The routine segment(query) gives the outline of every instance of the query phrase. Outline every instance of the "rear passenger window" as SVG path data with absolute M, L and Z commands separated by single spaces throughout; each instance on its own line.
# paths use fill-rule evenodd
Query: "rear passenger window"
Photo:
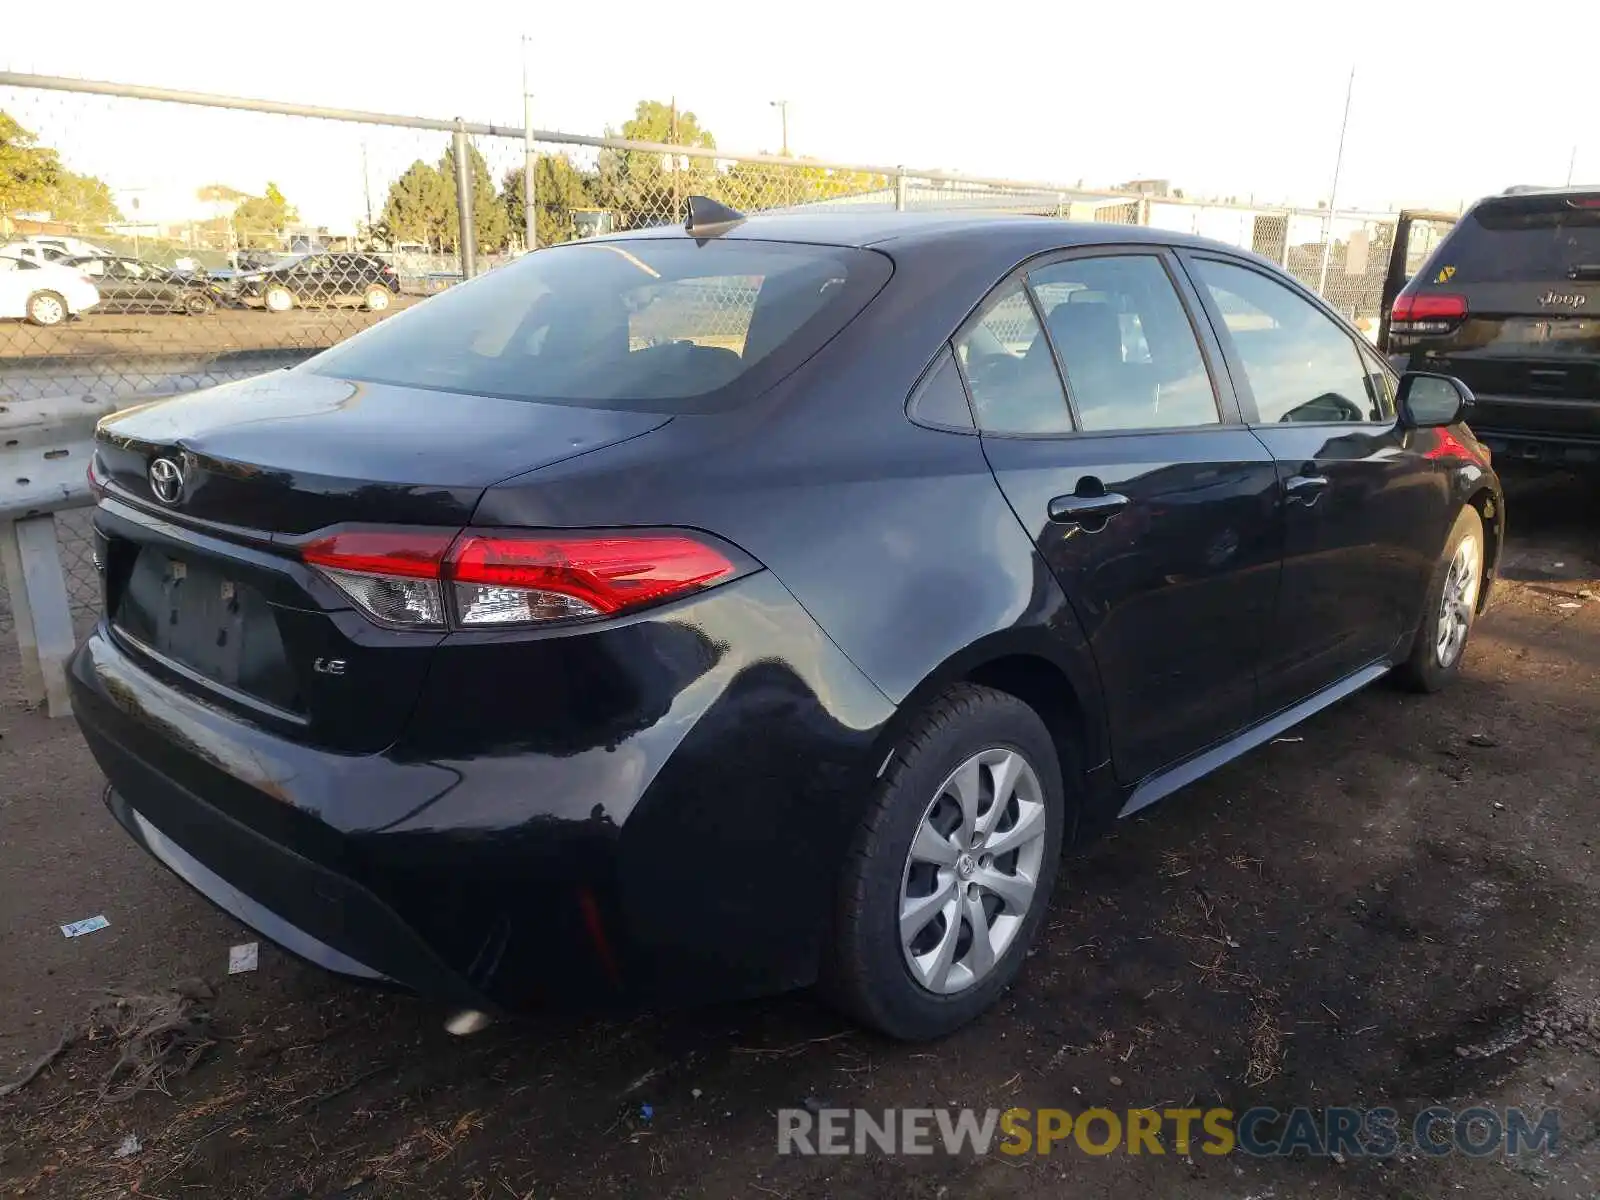
M 912 417 L 923 424 L 943 429 L 971 431 L 973 427 L 973 420 L 967 397 L 951 352 L 946 348 L 914 389 L 909 406 Z
M 1257 271 L 1213 260 L 1197 259 L 1194 267 L 1221 313 L 1228 335 L 1242 364 L 1262 422 L 1379 422 L 1385 420 L 1382 398 L 1375 393 L 1355 341 L 1330 317 L 1288 287 Z
M 955 341 L 956 354 L 968 383 L 973 409 L 980 428 L 988 432 L 1020 434 L 1044 434 L 1070 431 L 1073 426 L 1059 374 L 1026 290 L 1019 281 L 1006 284 L 991 300 L 980 319 Z
M 1137 254 L 1066 260 L 1032 272 L 1029 277 L 1066 374 L 1068 390 L 1083 430 L 1096 431 L 1205 426 L 1220 423 L 1215 396 L 1192 325 L 1161 261 L 1153 255 Z

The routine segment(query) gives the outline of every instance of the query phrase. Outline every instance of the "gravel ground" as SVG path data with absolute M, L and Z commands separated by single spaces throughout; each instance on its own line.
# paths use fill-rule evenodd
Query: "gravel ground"
M 71 1027 L 93 1028 L 27 1088 L 0 1103 L 0 1195 L 75 1197 L 836 1197 L 1387 1197 L 1600 1195 L 1596 1069 L 1600 1045 L 1600 889 L 1595 868 L 1600 652 L 1600 581 L 1600 488 L 1558 478 L 1516 482 L 1510 507 L 1514 543 L 1495 608 L 1479 626 L 1458 687 L 1431 699 L 1376 686 L 1176 796 L 1071 860 L 1034 959 L 997 1012 L 935 1047 L 904 1047 L 856 1031 L 804 996 L 616 1021 L 554 1015 L 501 1025 L 468 1040 L 446 1037 L 434 1005 L 346 985 L 263 945 L 256 973 L 226 976 L 229 946 L 254 939 L 135 850 L 100 806 L 100 779 L 72 726 L 23 710 L 9 648 L 0 655 L 0 1082 L 17 1075 Z M 1051 1155 L 780 1157 L 775 1111 L 802 1106 L 1153 1107 L 1390 1105 L 1408 1116 L 1431 1103 L 1560 1109 L 1559 1153 L 1522 1158 L 1260 1159 L 1177 1154 L 1088 1156 L 1070 1144 Z M 141 1018 L 191 1039 L 130 1099 L 101 1098 L 104 1083 Z M 70 941 L 57 926 L 102 913 L 111 927 Z M 133 998 L 108 1010 L 106 991 Z
M 23 322 L 0 322 L 0 365 L 6 360 L 47 358 L 67 361 L 110 356 L 136 359 L 143 356 L 286 348 L 322 349 L 417 302 L 420 297 L 398 295 L 388 310 L 376 314 L 348 305 L 298 308 L 287 313 L 270 313 L 260 309 L 220 309 L 199 318 L 173 314 L 91 312 L 54 328 L 42 328 Z

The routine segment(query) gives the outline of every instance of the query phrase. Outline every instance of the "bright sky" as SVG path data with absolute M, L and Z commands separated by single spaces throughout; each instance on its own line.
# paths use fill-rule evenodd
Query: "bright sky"
M 1357 71 L 1338 200 L 1340 207 L 1455 206 L 1513 183 L 1564 183 L 1576 145 L 1576 182 L 1600 182 L 1600 140 L 1581 70 L 1570 70 L 1571 48 L 1597 44 L 1600 3 L 1502 8 L 1480 18 L 1466 8 L 1262 0 L 1137 0 L 1130 4 L 1022 0 L 975 6 L 815 0 L 717 5 L 612 0 L 530 5 L 484 0 L 423 7 L 283 0 L 247 11 L 187 0 L 145 4 L 83 0 L 71 6 L 69 31 L 60 6 L 14 3 L 6 14 L 0 68 L 447 118 L 521 124 L 521 34 L 528 33 L 535 126 L 587 134 L 622 124 L 639 98 L 678 99 L 728 150 L 778 150 L 780 98 L 788 101 L 790 150 L 815 157 L 948 169 L 1093 187 L 1138 177 L 1167 178 L 1190 193 L 1311 204 L 1328 195 L 1348 74 Z M 310 220 L 345 225 L 363 210 L 361 144 L 365 137 L 374 207 L 380 206 L 389 179 L 416 157 L 438 158 L 445 137 L 0 89 L 0 106 L 59 147 L 72 167 L 143 192 L 150 217 L 210 180 L 257 192 L 272 177 Z M 484 148 L 497 175 L 521 159 L 515 142 Z

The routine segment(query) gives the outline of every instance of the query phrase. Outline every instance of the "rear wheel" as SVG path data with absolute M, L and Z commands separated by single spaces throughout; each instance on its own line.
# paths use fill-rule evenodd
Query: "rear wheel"
M 363 306 L 369 311 L 377 312 L 385 310 L 389 307 L 392 297 L 388 288 L 377 285 L 370 285 L 363 294 Z
M 1459 514 L 1430 583 L 1422 619 L 1409 657 L 1395 672 L 1402 683 L 1415 691 L 1434 692 L 1442 689 L 1458 674 L 1476 614 L 1485 560 L 1483 523 L 1476 509 L 1469 505 Z
M 272 285 L 267 288 L 263 296 L 264 305 L 269 311 L 281 313 L 290 311 L 295 306 L 295 297 L 289 289 L 281 285 Z
M 26 306 L 27 315 L 30 321 L 37 325 L 47 327 L 61 324 L 69 317 L 70 311 L 66 301 L 60 294 L 52 291 L 39 291 L 30 296 Z
M 1050 734 L 1035 712 L 1015 696 L 965 683 L 946 692 L 908 729 L 864 816 L 840 879 L 835 943 L 824 973 L 824 989 L 837 1004 L 862 1022 L 900 1039 L 923 1040 L 947 1035 L 988 1009 L 1014 980 L 1047 908 L 1059 861 L 1065 816 L 1060 766 Z

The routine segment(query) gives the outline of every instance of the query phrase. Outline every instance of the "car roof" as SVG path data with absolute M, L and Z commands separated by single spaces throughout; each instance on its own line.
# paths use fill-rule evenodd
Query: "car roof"
M 1600 193 L 1600 186 L 1595 185 L 1541 186 L 1517 185 L 1498 193 L 1482 197 L 1472 203 L 1469 212 L 1485 205 L 1514 203 L 1519 200 L 1572 199 L 1591 199 Z
M 784 241 L 866 248 L 888 248 L 897 253 L 987 242 L 1001 244 L 1023 257 L 1052 249 L 1115 244 L 1170 245 L 1224 252 L 1248 258 L 1258 258 L 1252 252 L 1224 243 L 1184 233 L 1136 225 L 1090 222 L 1001 213 L 962 213 L 846 212 L 836 210 L 815 213 L 754 214 L 716 236 L 724 239 Z M 619 232 L 588 240 L 608 241 L 691 236 L 681 224 Z

